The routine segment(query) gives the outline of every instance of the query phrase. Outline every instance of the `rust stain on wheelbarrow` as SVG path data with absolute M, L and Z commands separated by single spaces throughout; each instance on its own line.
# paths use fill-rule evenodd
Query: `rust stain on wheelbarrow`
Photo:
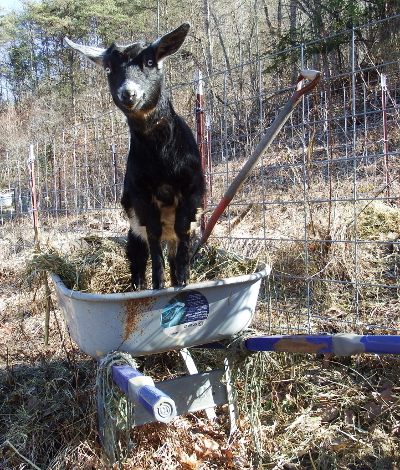
M 308 340 L 305 336 L 300 335 L 295 337 L 287 338 L 283 338 L 276 342 L 274 346 L 274 351 L 285 352 L 313 353 L 317 353 L 322 348 L 328 347 L 328 344 L 324 343 L 320 343 L 318 344 Z
M 124 334 L 123 341 L 126 341 L 133 333 L 137 331 L 138 325 L 143 318 L 149 314 L 152 310 L 157 300 L 153 297 L 146 297 L 146 298 L 126 300 L 124 303 L 126 318 Z

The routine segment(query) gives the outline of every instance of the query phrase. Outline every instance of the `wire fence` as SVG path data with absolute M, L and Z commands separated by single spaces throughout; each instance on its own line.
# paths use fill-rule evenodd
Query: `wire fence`
M 206 117 L 202 145 L 206 158 L 207 210 L 213 210 L 236 175 L 293 91 L 290 73 L 267 73 L 278 63 L 297 63 L 296 68 L 318 68 L 324 73 L 318 89 L 303 99 L 217 224 L 209 240 L 214 245 L 250 256 L 257 255 L 268 259 L 274 270 L 262 290 L 255 318 L 256 327 L 269 332 L 282 334 L 354 332 L 360 334 L 398 334 L 400 314 L 399 283 L 400 273 L 399 95 L 400 61 L 388 53 L 386 62 L 375 63 L 368 43 L 357 38 L 366 36 L 372 25 L 364 26 L 252 61 L 235 68 L 202 78 L 204 101 L 196 105 L 194 89 L 199 82 L 174 85 L 169 89 L 176 109 L 195 130 L 196 112 Z M 0 243 L 5 256 L 14 256 L 34 245 L 34 220 L 42 240 L 57 246 L 68 240 L 90 235 L 125 236 L 129 227 L 119 203 L 129 143 L 129 133 L 122 113 L 114 110 L 31 144 L 30 148 L 10 149 L 2 155 L 0 166 Z M 321 54 L 333 40 L 340 44 L 335 54 Z M 32 204 L 32 193 L 37 195 L 37 204 Z M 182 107 L 192 101 L 192 110 Z M 398 22 L 398 16 L 384 21 Z

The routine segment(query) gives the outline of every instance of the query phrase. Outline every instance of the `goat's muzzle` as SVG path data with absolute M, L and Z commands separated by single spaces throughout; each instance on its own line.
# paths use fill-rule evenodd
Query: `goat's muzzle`
M 133 81 L 128 80 L 118 89 L 118 96 L 119 100 L 122 105 L 126 110 L 131 112 L 135 110 L 140 102 L 144 96 L 144 92 L 140 86 Z
M 132 93 L 128 90 L 124 90 L 121 95 L 121 98 L 124 105 L 129 105 L 131 106 L 135 104 L 137 100 L 137 98 L 136 93 Z
M 121 96 L 121 103 L 126 110 L 126 111 L 131 112 L 135 111 L 139 103 L 139 101 L 136 95 L 137 94 L 132 94 L 127 91 L 124 91 Z

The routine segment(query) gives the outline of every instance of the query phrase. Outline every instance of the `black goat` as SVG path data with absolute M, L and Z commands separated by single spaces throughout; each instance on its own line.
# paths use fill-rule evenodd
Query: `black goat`
M 161 242 L 167 240 L 172 285 L 186 286 L 189 275 L 189 252 L 191 223 L 196 220 L 196 213 L 202 203 L 204 191 L 204 180 L 199 152 L 193 134 L 183 119 L 176 114 L 164 90 L 162 64 L 166 57 L 178 51 L 185 39 L 190 26 L 185 23 L 152 43 L 138 42 L 125 46 L 112 44 L 108 49 L 79 45 L 66 38 L 67 44 L 104 68 L 108 75 L 109 88 L 115 103 L 126 115 L 131 134 L 131 141 L 125 177 L 122 204 L 129 218 L 130 226 L 127 252 L 131 268 L 131 281 L 134 289 L 145 288 L 145 270 L 150 252 L 152 262 L 152 284 L 154 289 L 164 288 L 164 261 Z

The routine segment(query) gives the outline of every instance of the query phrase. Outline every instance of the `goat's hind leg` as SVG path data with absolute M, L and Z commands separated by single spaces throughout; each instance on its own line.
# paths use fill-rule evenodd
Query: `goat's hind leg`
M 178 286 L 178 283 L 176 273 L 176 265 L 175 261 L 177 249 L 177 241 L 175 240 L 170 240 L 167 242 L 168 252 L 168 259 L 170 271 L 171 285 L 172 286 Z
M 149 237 L 149 244 L 150 252 L 152 263 L 152 285 L 154 290 L 163 289 L 165 282 L 164 275 L 164 268 L 165 268 L 161 242 L 156 239 Z
M 130 262 L 131 278 L 131 283 L 134 290 L 146 289 L 146 282 L 145 275 L 147 263 L 149 256 L 149 249 L 147 241 L 130 229 L 128 234 L 127 255 Z
M 190 259 L 189 255 L 190 235 L 186 234 L 180 238 L 178 243 L 177 250 L 175 259 L 176 271 L 176 286 L 186 286 L 189 280 L 189 263 Z
M 189 280 L 189 268 L 190 256 L 189 252 L 190 246 L 190 220 L 182 220 L 175 224 L 175 229 L 178 239 L 176 247 L 176 252 L 175 256 L 174 265 L 176 276 L 176 283 L 173 285 L 182 286 L 180 287 L 186 286 Z

